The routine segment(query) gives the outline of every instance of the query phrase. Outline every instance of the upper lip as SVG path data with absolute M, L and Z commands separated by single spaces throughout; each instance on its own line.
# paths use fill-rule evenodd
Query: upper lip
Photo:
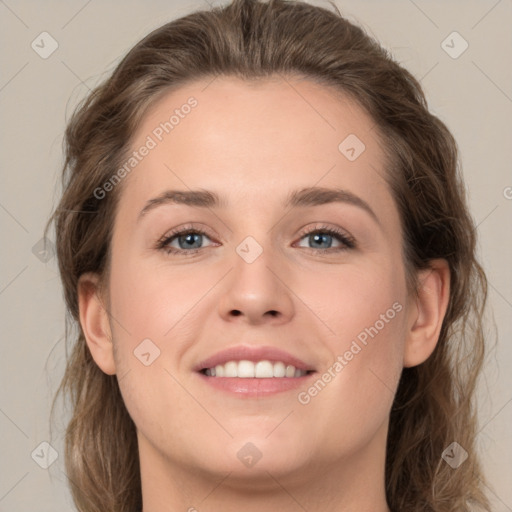
M 237 345 L 220 351 L 202 361 L 194 367 L 194 371 L 200 371 L 209 368 L 224 364 L 229 361 L 234 361 L 246 360 L 254 362 L 265 360 L 276 362 L 280 361 L 287 365 L 292 365 L 297 369 L 308 371 L 314 371 L 314 368 L 300 359 L 283 350 L 270 346 L 259 346 Z

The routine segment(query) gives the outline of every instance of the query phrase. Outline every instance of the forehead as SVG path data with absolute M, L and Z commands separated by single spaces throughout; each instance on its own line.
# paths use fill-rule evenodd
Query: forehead
M 273 196 L 280 203 L 289 190 L 317 185 L 349 188 L 355 193 L 365 195 L 368 202 L 382 202 L 381 207 L 389 207 L 390 195 L 384 176 L 385 158 L 373 119 L 360 107 L 335 89 L 304 79 L 279 77 L 254 81 L 247 81 L 232 77 L 216 77 L 189 83 L 165 94 L 148 111 L 133 138 L 131 150 L 146 148 L 125 182 L 124 202 L 140 205 L 166 188 L 201 188 L 215 191 L 244 207 L 261 204 L 262 198 L 269 205 Z

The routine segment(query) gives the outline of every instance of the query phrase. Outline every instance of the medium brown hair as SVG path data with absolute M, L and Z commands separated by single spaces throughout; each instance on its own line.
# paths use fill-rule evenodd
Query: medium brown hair
M 475 256 L 475 230 L 466 201 L 456 142 L 444 123 L 430 113 L 420 83 L 361 28 L 345 19 L 333 3 L 335 12 L 299 1 L 271 0 L 235 0 L 228 5 L 190 14 L 154 30 L 129 51 L 108 79 L 94 89 L 76 109 L 66 129 L 62 198 L 50 222 L 55 221 L 58 262 L 71 322 L 79 331 L 67 337 L 72 346 L 65 373 L 55 399 L 63 392 L 71 401 L 72 415 L 66 431 L 65 462 L 74 500 L 80 512 L 138 512 L 142 504 L 136 428 L 123 403 L 116 376 L 105 375 L 93 361 L 79 323 L 77 284 L 82 273 L 94 272 L 106 279 L 114 215 L 122 188 L 118 187 L 99 200 L 93 191 L 109 180 L 123 162 L 135 132 L 148 108 L 169 90 L 195 80 L 221 75 L 250 79 L 298 75 L 333 88 L 355 101 L 372 117 L 387 153 L 386 176 L 401 216 L 404 260 L 410 288 L 416 287 L 415 270 L 428 268 L 431 259 L 446 258 L 451 271 L 449 303 L 437 346 L 429 359 L 419 366 L 403 369 L 390 415 L 385 474 L 386 498 L 392 511 L 454 512 L 468 509 L 489 510 L 475 445 L 476 423 L 474 392 L 485 353 L 482 320 L 487 294 L 486 277 Z M 442 459 L 442 452 L 455 440 L 470 456 L 455 470 Z

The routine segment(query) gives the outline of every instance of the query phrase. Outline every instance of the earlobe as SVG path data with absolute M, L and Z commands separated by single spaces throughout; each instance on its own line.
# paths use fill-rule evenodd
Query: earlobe
M 116 374 L 113 346 L 108 314 L 99 291 L 99 277 L 95 274 L 89 273 L 81 275 L 78 285 L 78 295 L 80 322 L 89 349 L 94 360 L 100 369 L 106 374 L 111 375 Z
M 417 294 L 414 300 L 415 304 L 411 308 L 406 341 L 404 349 L 404 367 L 412 367 L 420 364 L 427 360 L 434 350 L 438 342 L 441 329 L 448 305 L 450 293 L 450 270 L 447 261 L 443 259 L 431 260 L 430 268 L 419 272 L 418 278 L 419 284 Z

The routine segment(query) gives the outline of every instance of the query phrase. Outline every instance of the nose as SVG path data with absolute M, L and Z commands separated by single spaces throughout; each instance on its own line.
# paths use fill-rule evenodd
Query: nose
M 273 324 L 281 324 L 290 321 L 295 314 L 294 309 L 293 293 L 287 280 L 287 273 L 278 263 L 271 250 L 266 249 L 253 261 L 244 258 L 238 254 L 234 257 L 233 267 L 223 285 L 222 297 L 219 302 L 219 313 L 225 321 L 247 323 L 253 325 L 268 323 Z

